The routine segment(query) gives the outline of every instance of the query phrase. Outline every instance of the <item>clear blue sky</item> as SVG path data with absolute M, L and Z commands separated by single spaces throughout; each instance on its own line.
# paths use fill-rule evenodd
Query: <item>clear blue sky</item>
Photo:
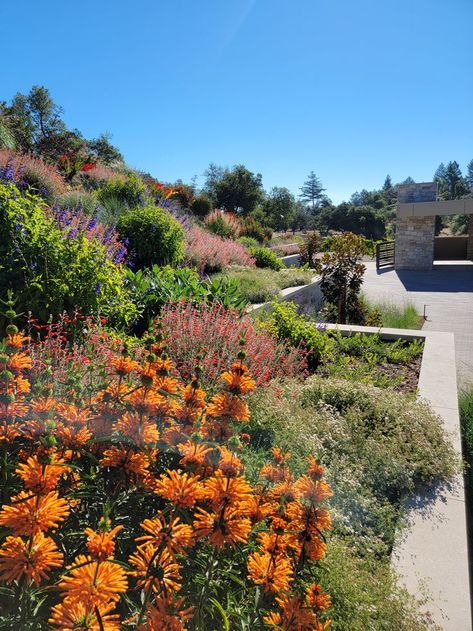
M 0 99 L 9 100 L 17 91 L 26 92 L 34 84 L 46 85 L 64 110 L 66 122 L 91 137 L 108 130 L 129 164 L 167 181 L 201 175 L 211 161 L 225 166 L 241 163 L 263 175 L 264 187 L 286 186 L 296 193 L 311 169 L 320 177 L 330 197 L 338 202 L 357 189 L 380 187 L 388 171 L 395 182 L 411 176 L 418 181 L 430 180 L 438 163 L 456 159 L 463 169 L 473 155 L 473 0 L 85 0 L 78 2 L 28 0 L 2 3 Z

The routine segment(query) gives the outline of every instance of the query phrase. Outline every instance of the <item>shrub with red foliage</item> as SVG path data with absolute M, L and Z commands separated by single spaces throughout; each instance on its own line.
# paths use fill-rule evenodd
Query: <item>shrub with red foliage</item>
M 8 168 L 9 178 L 19 186 L 25 185 L 31 187 L 45 199 L 50 202 L 57 196 L 66 191 L 66 183 L 56 167 L 46 163 L 39 159 L 26 154 L 21 154 L 5 149 L 0 149 L 0 169 L 5 170 Z
M 275 377 L 303 376 L 307 370 L 306 353 L 302 348 L 295 348 L 278 341 L 268 332 L 258 327 L 248 315 L 240 316 L 236 311 L 228 310 L 217 304 L 195 306 L 189 303 L 166 304 L 162 312 L 161 325 L 170 356 L 184 381 L 190 380 L 198 362 L 202 368 L 201 380 L 204 388 L 212 389 L 222 370 L 237 354 L 240 349 L 240 341 L 244 339 L 245 362 L 248 366 L 258 386 L 266 384 Z M 198 355 L 202 359 L 197 362 Z
M 79 180 L 85 190 L 95 190 L 101 187 L 104 183 L 110 179 L 120 177 L 120 174 L 115 171 L 111 168 L 98 163 L 95 163 L 92 168 L 84 169 L 79 174 Z M 125 179 L 123 175 L 123 179 Z
M 187 242 L 186 249 L 186 257 L 189 264 L 196 267 L 200 272 L 205 273 L 217 272 L 230 265 L 255 266 L 255 261 L 248 253 L 243 244 L 234 241 L 230 239 L 225 239 L 210 233 L 195 225 L 189 228 L 186 237 Z

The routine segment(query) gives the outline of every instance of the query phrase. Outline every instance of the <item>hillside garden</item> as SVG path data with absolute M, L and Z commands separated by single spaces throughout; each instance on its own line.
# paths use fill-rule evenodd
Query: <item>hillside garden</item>
M 271 229 L 256 217 L 236 209 L 222 182 L 216 192 L 229 203 L 227 212 L 212 209 L 212 201 L 182 185 L 169 185 L 127 167 L 117 155 L 109 160 L 82 144 L 73 151 L 37 154 L 0 149 L 0 451 L 1 463 L 0 628 L 39 631 L 46 629 L 216 631 L 223 629 L 332 630 L 357 631 L 376 629 L 418 631 L 432 628 L 427 615 L 419 613 L 418 602 L 401 587 L 389 563 L 394 537 L 403 524 L 403 500 L 410 494 L 452 476 L 459 466 L 439 418 L 415 397 L 422 343 L 384 342 L 378 337 L 345 337 L 299 315 L 294 304 L 277 302 L 262 318 L 250 317 L 248 303 L 272 300 L 281 288 L 308 283 L 316 271 L 322 272 L 328 312 L 345 322 L 367 313 L 360 295 L 364 241 L 352 234 L 335 237 L 319 268 L 310 259 L 302 269 L 286 269 L 270 246 Z

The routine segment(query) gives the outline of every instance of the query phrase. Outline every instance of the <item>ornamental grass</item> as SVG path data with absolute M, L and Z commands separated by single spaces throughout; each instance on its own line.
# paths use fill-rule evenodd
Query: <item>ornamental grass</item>
M 296 478 L 291 474 L 290 456 L 274 446 L 270 460 L 250 477 L 243 464 L 249 409 L 244 397 L 256 388 L 241 347 L 232 363 L 220 376 L 218 392 L 208 396 L 199 382 L 200 367 L 196 364 L 193 378 L 186 383 L 177 378 L 160 336 L 145 338 L 142 348 L 130 350 L 118 340 L 102 341 L 103 353 L 88 361 L 77 346 L 68 346 L 59 334 L 52 341 L 35 343 L 10 324 L 0 351 L 0 442 L 3 480 L 0 519 L 3 537 L 0 548 L 1 618 L 8 628 L 113 630 L 205 630 L 226 628 L 328 630 L 330 598 L 313 578 L 314 564 L 325 556 L 325 533 L 330 527 L 330 515 L 324 503 L 332 493 L 321 466 L 310 457 L 304 473 Z

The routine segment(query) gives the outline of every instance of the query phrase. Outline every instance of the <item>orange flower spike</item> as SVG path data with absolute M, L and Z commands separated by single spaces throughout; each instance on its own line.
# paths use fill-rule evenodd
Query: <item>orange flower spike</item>
M 178 445 L 179 452 L 183 455 L 179 462 L 180 464 L 185 465 L 199 469 L 209 460 L 209 456 L 214 450 L 210 447 L 206 447 L 204 444 L 198 443 L 189 440 L 186 442 Z
M 87 536 L 88 534 L 87 547 L 89 554 L 96 560 L 103 561 L 113 556 L 116 544 L 114 540 L 115 536 L 124 528 L 121 524 L 108 531 L 105 530 L 97 532 L 90 528 L 86 528 L 84 532 Z
M 227 477 L 233 477 L 239 475 L 243 467 L 241 461 L 235 454 L 225 447 L 221 446 L 223 447 L 219 447 L 220 455 L 220 460 L 218 465 L 218 469 Z
M 286 596 L 275 598 L 283 611 L 280 613 L 272 613 L 263 619 L 270 626 L 276 626 L 277 629 L 287 631 L 314 631 L 317 627 L 318 622 L 315 614 L 304 602 L 302 596 L 295 596 L 291 597 Z
M 86 606 L 83 602 L 66 599 L 51 609 L 51 616 L 48 621 L 52 628 L 60 631 L 73 630 L 77 631 L 81 630 L 94 631 L 120 631 L 121 627 L 120 618 L 118 614 L 109 613 L 114 609 L 114 603 L 112 603 L 98 607 L 102 626 L 100 626 L 94 607 Z
M 138 627 L 137 631 L 186 631 L 187 629 L 184 623 L 188 620 L 192 618 L 193 611 L 192 607 L 185 607 L 185 599 L 181 597 L 175 597 L 173 593 L 166 595 L 160 595 L 156 597 L 153 603 L 148 606 L 146 613 L 146 624 Z
M 245 394 L 254 391 L 256 387 L 256 382 L 248 375 L 248 367 L 238 362 L 233 364 L 230 371 L 226 371 L 222 373 L 221 378 L 225 383 L 228 390 L 234 394 Z
M 147 419 L 142 418 L 137 414 L 127 412 L 114 424 L 113 429 L 131 442 L 141 447 L 146 444 L 155 443 L 159 440 L 159 433 L 155 423 Z
M 17 467 L 16 472 L 23 481 L 25 488 L 36 494 L 42 494 L 47 493 L 55 489 L 62 475 L 69 470 L 69 466 L 65 465 L 65 461 L 54 454 L 50 459 L 50 463 L 44 464 L 39 462 L 37 456 L 29 457 L 25 464 L 21 464 Z
M 308 587 L 306 594 L 306 599 L 308 603 L 314 610 L 319 611 L 324 611 L 331 607 L 332 603 L 329 595 L 323 592 L 321 587 L 318 583 L 313 583 Z
M 148 458 L 145 453 L 127 450 L 122 447 L 114 446 L 104 451 L 102 459 L 100 461 L 101 466 L 108 467 L 122 468 L 129 474 L 135 475 L 139 477 L 145 477 L 148 473 L 150 463 Z
M 225 420 L 232 420 L 240 422 L 247 422 L 250 417 L 248 405 L 236 396 L 235 396 L 227 392 L 226 393 L 216 394 L 211 400 L 207 408 L 207 415 L 210 416 L 223 418 Z
M 252 488 L 244 477 L 227 478 L 219 470 L 215 475 L 207 479 L 204 484 L 204 497 L 208 500 L 215 511 L 222 507 L 228 506 L 237 507 L 252 493 Z
M 80 602 L 91 607 L 102 607 L 119 600 L 120 594 L 126 592 L 128 585 L 125 570 L 119 565 L 110 561 L 96 561 L 89 556 L 78 555 L 72 564 L 68 567 L 59 584 L 62 594 L 73 602 Z
M 29 341 L 31 338 L 20 333 L 15 333 L 17 334 L 12 334 L 7 336 L 6 341 L 7 346 L 11 349 L 19 349 L 23 347 L 25 343 Z
M 31 357 L 27 353 L 23 352 L 19 352 L 14 354 L 10 356 L 7 365 L 7 369 L 14 373 L 14 374 L 19 375 L 22 371 L 27 370 L 32 368 L 33 363 Z
M 318 480 L 322 479 L 325 473 L 324 467 L 318 464 L 316 460 L 311 456 L 308 457 L 309 466 L 308 473 L 310 477 L 314 480 Z
M 171 554 L 175 554 L 184 553 L 186 549 L 191 548 L 194 544 L 194 535 L 192 527 L 187 524 L 183 524 L 179 518 L 174 518 L 168 525 L 163 518 L 156 517 L 152 519 L 146 519 L 141 523 L 141 527 L 149 534 L 138 537 L 135 541 L 152 544 L 157 548 L 164 544 Z
M 203 488 L 198 475 L 194 475 L 177 470 L 168 470 L 166 474 L 162 474 L 155 484 L 155 493 L 172 502 L 173 504 L 182 508 L 189 508 L 193 507 L 196 501 L 202 498 Z
M 117 375 L 122 376 L 122 377 L 128 375 L 139 368 L 139 363 L 126 356 L 118 357 L 112 360 L 111 364 L 115 371 Z
M 206 392 L 199 388 L 195 388 L 191 385 L 186 385 L 182 392 L 182 397 L 185 402 L 189 405 L 193 405 L 197 408 L 201 409 L 205 408 L 206 404 L 205 400 L 206 398 Z
M 63 557 L 52 538 L 44 536 L 43 532 L 36 532 L 32 539 L 31 543 L 17 536 L 8 536 L 0 549 L 0 580 L 7 582 L 19 581 L 24 577 L 28 585 L 33 582 L 38 586 L 42 581 L 49 578 L 49 571 L 62 566 Z
M 295 482 L 295 488 L 301 497 L 313 505 L 319 504 L 334 494 L 327 482 L 320 480 L 314 480 L 308 476 L 304 475 Z
M 285 556 L 274 556 L 266 552 L 255 552 L 249 556 L 248 563 L 248 578 L 257 584 L 260 584 L 265 592 L 277 593 L 281 591 L 286 591 L 290 588 L 290 584 L 293 580 L 293 570 L 290 562 Z
M 210 543 L 219 549 L 223 548 L 227 543 L 233 546 L 237 543 L 246 543 L 252 527 L 250 520 L 246 517 L 242 517 L 239 509 L 229 509 L 217 512 L 209 512 L 201 508 L 197 508 L 195 512 L 195 518 L 193 523 L 196 537 L 201 538 L 208 536 Z
M 35 496 L 23 491 L 11 498 L 12 504 L 3 506 L 0 512 L 0 524 L 12 530 L 15 535 L 29 535 L 34 534 L 40 531 L 44 532 L 52 528 L 56 528 L 69 514 L 69 508 L 66 500 L 60 497 L 56 491 L 52 491 L 42 496 Z
M 179 581 L 181 580 L 180 567 L 168 550 L 164 549 L 159 553 L 153 544 L 146 544 L 138 547 L 136 551 L 129 558 L 129 564 L 136 569 L 129 571 L 129 575 L 134 576 L 137 580 L 138 587 L 147 590 L 151 588 L 156 592 L 169 590 L 178 591 L 181 587 Z

